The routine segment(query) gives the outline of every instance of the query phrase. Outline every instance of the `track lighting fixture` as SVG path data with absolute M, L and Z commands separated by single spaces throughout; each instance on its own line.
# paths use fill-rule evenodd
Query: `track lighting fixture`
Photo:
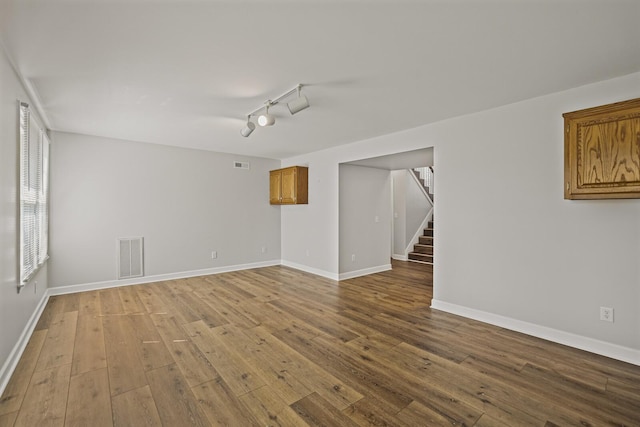
M 251 116 L 247 116 L 247 123 L 245 127 L 241 130 L 241 135 L 244 137 L 248 137 L 255 129 L 255 124 L 249 120 Z
M 257 123 L 262 127 L 275 125 L 275 117 L 269 113 L 269 109 L 291 95 L 297 92 L 297 97 L 286 104 L 291 114 L 292 115 L 309 107 L 310 105 L 307 97 L 301 94 L 302 84 L 298 84 L 297 86 L 276 98 L 272 100 L 267 100 L 264 105 L 254 110 L 247 115 L 247 124 L 240 132 L 242 136 L 247 137 L 255 130 L 255 124 L 251 121 L 251 117 L 257 117 Z M 263 110 L 263 113 L 258 116 L 256 115 Z

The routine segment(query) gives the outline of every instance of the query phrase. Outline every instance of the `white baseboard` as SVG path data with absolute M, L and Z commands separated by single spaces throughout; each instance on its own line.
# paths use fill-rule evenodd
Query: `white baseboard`
M 408 261 L 408 257 L 405 253 L 405 255 L 397 254 L 392 254 L 391 258 L 395 260 L 404 261 Z
M 342 273 L 339 274 L 339 280 L 345 280 L 353 278 L 367 275 L 390 270 L 392 268 L 391 264 L 382 265 L 350 272 Z
M 339 281 L 339 275 L 337 274 L 322 270 L 311 267 L 301 264 L 295 263 L 290 261 L 282 260 L 281 265 L 303 271 L 309 273 L 324 277 L 332 280 Z
M 49 295 L 59 295 L 117 287 L 141 284 L 150 283 L 168 280 L 172 280 L 223 273 L 242 270 L 280 265 L 281 260 L 272 260 L 268 261 L 219 267 L 206 269 L 195 270 L 149 276 L 120 280 L 116 280 L 54 287 L 48 289 Z
M 49 294 L 46 290 L 28 321 L 19 338 L 0 371 L 0 395 L 1 397 L 25 349 L 41 315 L 49 299 Z
M 640 350 L 634 349 L 551 328 L 491 313 L 433 299 L 431 304 L 431 308 L 468 318 L 480 321 L 554 342 L 640 366 Z
M 391 270 L 391 264 L 382 265 L 360 270 L 338 274 L 329 272 L 293 262 L 282 260 L 281 265 L 299 270 L 327 278 L 332 280 L 339 281 L 385 271 Z

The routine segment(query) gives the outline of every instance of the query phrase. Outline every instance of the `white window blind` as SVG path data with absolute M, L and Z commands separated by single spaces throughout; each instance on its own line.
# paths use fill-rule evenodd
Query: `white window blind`
M 19 111 L 20 147 L 20 281 L 21 286 L 28 281 L 46 261 L 48 257 L 48 208 L 49 142 L 47 135 L 31 117 L 28 104 L 20 102 Z

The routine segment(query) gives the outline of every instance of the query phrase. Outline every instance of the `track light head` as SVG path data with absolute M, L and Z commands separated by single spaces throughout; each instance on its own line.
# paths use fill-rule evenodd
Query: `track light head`
M 302 85 L 298 85 L 297 90 L 298 94 L 297 98 L 287 103 L 288 108 L 291 114 L 293 115 L 309 107 L 310 105 L 306 96 L 301 94 L 301 89 Z
M 303 95 L 289 102 L 287 105 L 291 114 L 295 114 L 309 107 L 310 105 L 306 96 Z
M 275 122 L 275 118 L 273 115 L 269 114 L 269 108 L 271 104 L 269 102 L 265 108 L 265 113 L 259 116 L 258 119 L 258 124 L 261 126 L 271 126 L 276 123 Z
M 250 116 L 248 116 L 247 119 L 247 123 L 245 127 L 241 130 L 241 135 L 244 137 L 248 137 L 255 129 L 255 125 L 254 123 L 250 121 Z
M 270 114 L 266 113 L 258 117 L 258 124 L 261 126 L 271 126 L 276 123 L 275 122 L 275 117 Z

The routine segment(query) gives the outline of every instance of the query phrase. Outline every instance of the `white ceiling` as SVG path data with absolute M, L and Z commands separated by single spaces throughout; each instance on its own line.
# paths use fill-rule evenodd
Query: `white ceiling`
M 257 156 L 282 158 L 382 135 L 436 121 L 598 81 L 640 71 L 640 0 L 430 0 L 334 1 L 312 0 L 241 0 L 231 1 L 181 0 L 0 0 L 0 35 L 5 49 L 24 79 L 36 93 L 48 123 L 54 130 Z M 246 114 L 301 82 L 312 107 L 291 117 L 283 104 L 271 109 L 278 119 L 272 128 L 259 128 L 248 138 L 240 137 Z

